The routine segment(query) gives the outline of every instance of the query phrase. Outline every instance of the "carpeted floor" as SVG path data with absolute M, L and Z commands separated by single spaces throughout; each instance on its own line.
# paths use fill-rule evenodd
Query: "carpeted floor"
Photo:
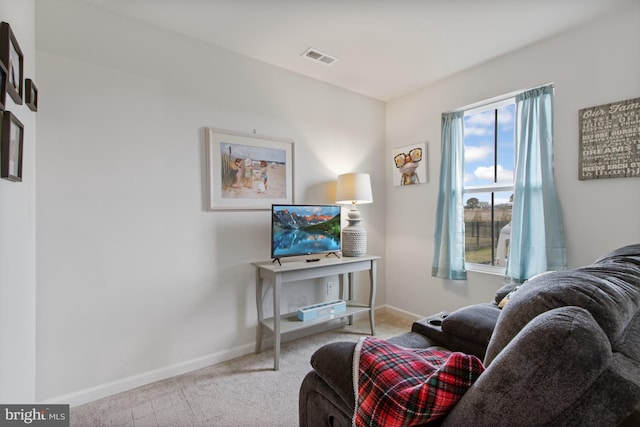
M 192 426 L 293 427 L 298 425 L 298 391 L 303 378 L 310 369 L 309 360 L 314 351 L 325 343 L 336 341 L 356 341 L 364 334 L 370 333 L 367 317 L 363 317 L 350 325 L 284 343 L 281 348 L 280 371 L 273 371 L 273 351 L 269 347 L 259 354 L 252 354 L 112 396 L 71 409 L 71 425 L 80 427 L 107 426 L 115 427 L 126 426 L 146 427 L 151 426 Z M 376 315 L 376 336 L 386 338 L 410 331 L 411 321 L 386 313 Z

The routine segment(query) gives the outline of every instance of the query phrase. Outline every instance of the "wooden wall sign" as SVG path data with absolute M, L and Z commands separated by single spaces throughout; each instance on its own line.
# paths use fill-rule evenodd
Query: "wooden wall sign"
M 631 177 L 640 177 L 640 98 L 636 98 L 618 102 L 579 110 L 579 180 Z

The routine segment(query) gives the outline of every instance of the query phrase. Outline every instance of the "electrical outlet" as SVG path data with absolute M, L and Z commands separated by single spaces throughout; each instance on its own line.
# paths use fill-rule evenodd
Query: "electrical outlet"
M 334 283 L 332 282 L 327 282 L 327 295 L 332 295 L 333 291 Z

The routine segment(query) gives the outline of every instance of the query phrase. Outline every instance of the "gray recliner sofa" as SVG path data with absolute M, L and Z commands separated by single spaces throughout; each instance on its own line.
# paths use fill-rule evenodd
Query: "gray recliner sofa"
M 412 331 L 388 340 L 406 347 L 421 348 L 439 345 L 454 350 L 480 356 L 486 369 L 447 415 L 426 425 L 462 426 L 640 426 L 640 243 L 615 250 L 590 265 L 576 269 L 544 274 L 533 278 L 508 295 L 509 301 L 501 311 L 495 302 L 471 306 L 452 313 L 441 313 L 413 324 Z M 340 342 L 324 345 L 311 358 L 312 370 L 304 379 L 300 389 L 299 402 L 300 426 L 351 426 L 355 402 L 352 379 L 354 343 Z M 503 289 L 495 299 L 500 300 L 509 289 Z

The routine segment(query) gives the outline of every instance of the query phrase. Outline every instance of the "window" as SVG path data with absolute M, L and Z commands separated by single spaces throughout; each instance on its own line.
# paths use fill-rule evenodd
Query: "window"
M 464 186 L 465 262 L 469 269 L 484 270 L 486 266 L 501 267 L 495 271 L 503 272 L 506 265 L 510 235 L 514 187 L 515 137 L 514 128 L 515 98 L 464 112 Z
M 566 269 L 566 248 L 562 215 L 555 186 L 553 167 L 553 85 L 549 84 L 515 94 L 515 106 L 503 101 L 481 109 L 466 109 L 442 113 L 442 152 L 434 237 L 432 276 L 453 280 L 467 280 L 466 264 L 479 271 L 504 272 L 505 280 L 521 283 L 536 274 L 550 270 Z M 474 225 L 474 218 L 478 213 L 475 230 L 466 232 L 465 206 L 471 214 L 469 222 Z M 475 249 L 467 248 L 468 238 L 476 240 Z M 490 231 L 483 232 L 480 225 L 488 221 Z M 511 222 L 511 232 L 503 226 L 498 222 Z M 502 266 L 504 254 L 508 254 L 505 270 Z M 483 218 L 482 211 L 486 207 L 488 218 Z M 465 139 L 465 125 L 468 135 Z

